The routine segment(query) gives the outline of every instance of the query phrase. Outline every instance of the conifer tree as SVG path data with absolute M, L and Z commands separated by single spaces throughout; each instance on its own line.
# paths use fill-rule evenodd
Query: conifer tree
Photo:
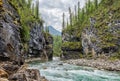
M 81 16 L 81 22 L 85 21 L 84 20 L 85 11 L 83 7 L 82 9 Z
M 75 19 L 77 19 L 77 13 L 76 4 L 75 7 Z
M 38 20 L 39 18 L 39 0 L 37 0 L 36 3 L 35 15 Z
M 64 31 L 65 28 L 65 14 L 63 12 L 63 22 L 62 25 Z
M 30 10 L 31 8 L 32 0 L 28 0 L 27 8 L 28 7 Z
M 78 2 L 78 20 L 79 22 L 80 14 L 80 2 Z
M 69 24 L 68 22 L 68 18 L 67 20 L 67 28 Z
M 35 7 L 33 3 L 32 6 L 32 14 L 35 15 Z
M 95 7 L 97 10 L 98 4 L 98 0 L 94 0 Z
M 49 28 L 46 24 L 45 29 L 45 30 L 48 34 L 49 32 Z
M 70 21 L 70 25 L 72 28 L 72 14 L 70 6 L 69 9 L 69 13 L 70 17 L 69 15 Z

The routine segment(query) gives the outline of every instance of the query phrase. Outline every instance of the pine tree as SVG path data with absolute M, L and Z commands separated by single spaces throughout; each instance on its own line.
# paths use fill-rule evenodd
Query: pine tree
M 28 7 L 30 10 L 31 8 L 32 0 L 28 0 L 27 8 Z
M 97 10 L 98 4 L 98 0 L 94 0 L 95 7 Z
M 80 2 L 78 2 L 78 22 L 80 18 Z
M 77 9 L 75 4 L 75 19 L 77 19 Z
M 36 1 L 36 6 L 35 15 L 38 20 L 39 18 L 39 0 Z
M 85 21 L 84 20 L 85 11 L 83 7 L 82 10 L 81 15 L 80 19 L 81 17 L 81 22 Z
M 68 18 L 67 20 L 67 28 L 69 24 L 68 22 Z
M 62 25 L 64 31 L 65 28 L 65 14 L 63 12 L 63 22 Z
M 49 32 L 49 28 L 46 24 L 45 29 L 45 30 L 48 34 Z
M 70 6 L 69 9 L 69 13 L 70 17 L 69 15 L 70 21 L 70 25 L 72 28 L 72 14 Z
M 89 0 L 88 1 L 87 3 L 89 4 L 85 6 L 88 6 L 89 9 L 91 5 L 91 1 Z
M 32 14 L 35 15 L 35 7 L 33 3 L 32 6 Z

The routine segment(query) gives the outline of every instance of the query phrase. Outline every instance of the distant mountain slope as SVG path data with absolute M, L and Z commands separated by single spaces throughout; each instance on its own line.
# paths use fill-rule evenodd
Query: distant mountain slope
M 60 37 L 61 33 L 62 32 L 60 32 L 51 26 L 48 26 L 50 34 L 55 35 L 59 35 Z

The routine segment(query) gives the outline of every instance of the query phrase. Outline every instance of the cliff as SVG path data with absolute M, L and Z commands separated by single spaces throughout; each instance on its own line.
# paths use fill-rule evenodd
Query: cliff
M 49 33 L 45 32 L 43 32 L 42 27 L 39 23 L 34 23 L 33 26 L 32 30 L 31 28 L 30 36 L 28 53 L 27 57 L 30 58 L 39 58 L 41 60 L 52 60 L 53 56 L 53 38 Z
M 20 17 L 17 12 L 15 8 L 9 4 L 8 0 L 3 0 L 3 1 L 1 0 L 0 11 L 0 49 L 1 47 L 0 52 L 0 60 L 3 61 L 11 61 L 16 63 L 20 65 L 23 64 L 24 60 L 23 56 L 21 52 L 22 47 L 21 46 L 20 30 L 21 26 L 20 25 Z
M 101 1 L 98 5 L 97 3 L 97 7 L 92 4 L 95 4 L 91 2 L 91 4 L 88 2 L 87 4 L 89 4 L 89 8 L 86 4 L 85 8 L 81 9 L 82 11 L 77 16 L 81 15 L 81 19 L 76 19 L 76 17 L 74 22 L 73 20 L 72 26 L 70 25 L 66 26 L 68 27 L 64 29 L 62 33 L 63 45 L 62 49 L 63 51 L 63 57 L 66 58 L 75 58 L 73 57 L 80 58 L 84 58 L 82 57 L 89 58 L 93 58 L 101 56 L 107 56 L 115 58 L 119 58 L 120 56 L 120 21 L 120 14 L 119 16 L 120 9 L 120 5 L 119 7 L 120 2 L 119 0 L 113 1 L 115 0 L 101 0 Z
M 25 37 L 23 37 L 24 33 L 26 32 L 24 26 L 26 26 L 31 23 L 32 20 L 25 21 L 27 22 L 30 21 L 30 23 L 25 24 L 24 25 L 22 24 L 26 22 L 21 21 L 24 19 L 20 19 L 24 16 L 22 15 L 21 15 L 19 10 L 17 4 L 13 4 L 13 1 L 11 0 L 0 0 L 0 81 L 48 81 L 45 78 L 45 77 L 40 76 L 39 70 L 35 69 L 28 69 L 28 64 L 27 66 L 24 62 L 26 54 L 26 52 L 25 52 L 28 46 L 23 46 L 27 44 L 26 42 L 29 42 L 26 40 L 25 42 Z M 47 44 L 45 42 L 44 36 L 41 29 L 39 32 L 39 22 L 36 26 L 36 24 L 36 23 L 38 20 L 32 23 L 34 27 L 32 28 L 38 28 L 37 34 L 39 34 L 38 36 L 42 37 L 40 39 L 36 39 L 39 41 L 37 45 L 39 46 L 43 44 Z M 41 39 L 43 41 L 44 39 L 44 43 L 41 43 Z M 37 50 L 39 50 L 38 47 Z M 19 1 L 21 0 L 17 0 Z M 35 22 L 35 26 L 34 24 Z M 34 43 L 36 43 L 35 41 Z M 41 49 L 43 49 L 42 47 Z

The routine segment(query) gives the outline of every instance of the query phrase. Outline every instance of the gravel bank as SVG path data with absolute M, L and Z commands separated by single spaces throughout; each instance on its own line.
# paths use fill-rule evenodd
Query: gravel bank
M 68 60 L 64 61 L 65 63 L 77 65 L 81 66 L 85 66 L 92 67 L 102 70 L 116 71 L 120 71 L 120 60 L 111 61 L 111 60 L 98 59 L 94 60 L 94 59 L 89 60 L 87 59 L 77 59 L 75 60 Z

